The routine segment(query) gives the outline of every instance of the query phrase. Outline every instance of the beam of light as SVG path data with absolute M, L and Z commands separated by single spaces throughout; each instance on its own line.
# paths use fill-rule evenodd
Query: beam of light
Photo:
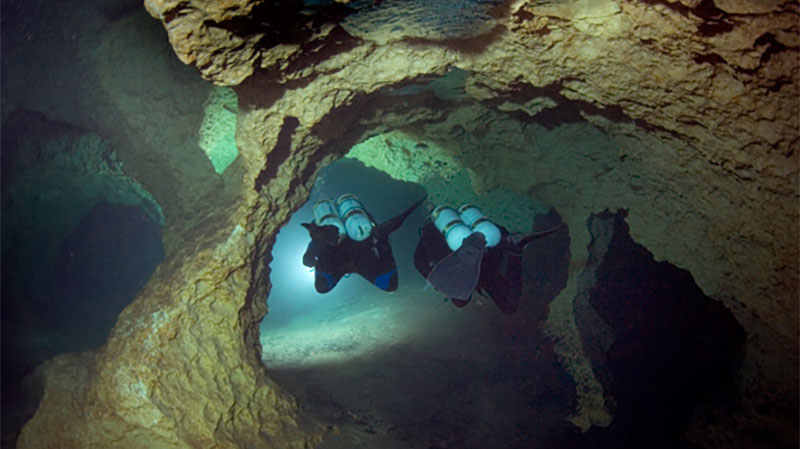
M 314 269 L 306 266 L 301 262 L 310 240 L 303 227 L 298 231 L 297 229 L 287 228 L 287 241 L 284 248 L 280 248 L 281 252 L 287 254 L 287 256 L 282 256 L 278 264 L 272 266 L 273 274 L 281 276 L 281 283 L 288 282 L 295 288 L 313 285 L 315 276 Z
M 302 264 L 302 259 L 310 240 L 307 230 L 299 224 L 310 220 L 310 207 L 306 205 L 301 208 L 280 231 L 276 238 L 276 242 L 272 250 L 273 260 L 270 266 L 270 276 L 273 287 L 269 299 L 271 305 L 282 307 L 284 303 L 288 303 L 290 309 L 295 309 L 301 306 L 308 307 L 322 300 L 322 295 L 318 294 L 314 287 L 314 280 L 315 274 L 312 269 Z
M 268 299 L 269 313 L 261 325 L 262 358 L 269 368 L 284 368 L 318 366 L 322 364 L 346 362 L 390 349 L 396 345 L 406 343 L 442 324 L 436 321 L 437 310 L 442 309 L 446 317 L 451 315 L 450 305 L 442 303 L 437 293 L 433 290 L 423 291 L 422 284 L 412 284 L 412 268 L 403 267 L 404 286 L 395 292 L 386 293 L 358 276 L 343 279 L 330 293 L 318 294 L 314 287 L 314 272 L 302 264 L 302 257 L 310 240 L 307 230 L 299 224 L 310 220 L 310 206 L 303 206 L 276 237 L 271 268 L 272 289 Z
M 284 326 L 261 328 L 262 359 L 269 369 L 307 368 L 334 363 L 344 363 L 388 351 L 430 334 L 449 329 L 462 317 L 453 313 L 452 306 L 438 300 L 438 296 L 420 293 L 398 299 L 395 294 L 383 301 L 376 301 L 368 294 L 353 298 L 351 303 L 335 309 L 318 309 Z
M 423 291 L 423 280 L 415 270 L 411 259 L 418 237 L 417 230 L 420 224 L 410 217 L 405 226 L 393 234 L 391 241 L 394 248 L 401 284 L 399 290 L 387 293 L 358 275 L 346 276 L 329 293 L 317 293 L 314 286 L 315 273 L 301 263 L 310 240 L 309 232 L 300 225 L 313 219 L 312 206 L 314 200 L 351 192 L 368 201 L 370 210 L 380 220 L 389 219 L 424 193 L 403 183 L 394 184 L 387 176 L 374 171 L 353 160 L 345 160 L 329 167 L 318 177 L 309 202 L 295 212 L 276 237 L 270 267 L 271 290 L 267 299 L 268 313 L 261 326 L 262 357 L 269 368 L 307 367 L 344 362 L 393 350 L 429 334 L 450 327 L 441 325 L 464 314 L 453 314 L 452 305 L 442 302 L 440 295 L 432 290 Z M 398 190 L 383 188 L 391 184 Z M 417 220 L 424 214 L 419 212 Z

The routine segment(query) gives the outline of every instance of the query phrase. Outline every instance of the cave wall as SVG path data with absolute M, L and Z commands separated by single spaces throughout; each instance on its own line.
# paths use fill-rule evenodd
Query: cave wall
M 193 226 L 181 230 L 165 261 L 134 303 L 124 310 L 107 344 L 96 352 L 58 357 L 40 369 L 46 391 L 39 411 L 23 430 L 19 447 L 65 446 L 170 447 L 303 447 L 319 440 L 318 427 L 298 423 L 296 403 L 269 380 L 259 360 L 258 324 L 266 309 L 268 251 L 277 229 L 306 198 L 316 170 L 368 136 L 394 128 L 436 139 L 436 131 L 422 125 L 441 118 L 427 97 L 417 96 L 401 102 L 381 91 L 456 67 L 470 72 L 464 91 L 478 102 L 474 114 L 489 113 L 519 121 L 519 142 L 498 147 L 498 134 L 487 131 L 467 153 L 474 184 L 489 189 L 500 184 L 537 197 L 556 207 L 570 228 L 572 261 L 567 286 L 552 304 L 547 326 L 561 359 L 578 383 L 579 406 L 572 421 L 582 429 L 611 422 L 601 387 L 582 352 L 572 305 L 590 237 L 585 225 L 586 216 L 604 209 L 627 208 L 631 235 L 660 259 L 690 271 L 703 291 L 729 308 L 749 334 L 741 382 L 744 411 L 716 431 L 732 432 L 794 421 L 785 408 L 764 406 L 797 397 L 797 283 L 798 9 L 797 2 L 626 1 L 539 3 L 519 1 L 507 4 L 493 32 L 475 39 L 434 42 L 406 37 L 381 44 L 353 37 L 334 25 L 320 25 L 276 44 L 274 35 L 245 25 L 270 19 L 246 0 L 225 2 L 145 1 L 148 12 L 163 23 L 176 55 L 216 84 L 235 86 L 239 100 L 236 196 Z M 548 126 L 573 142 L 564 149 L 551 136 L 537 140 Z M 608 145 L 599 149 L 580 134 L 606 133 Z M 502 179 L 486 160 L 508 159 Z M 192 191 L 190 185 L 174 185 L 175 198 Z

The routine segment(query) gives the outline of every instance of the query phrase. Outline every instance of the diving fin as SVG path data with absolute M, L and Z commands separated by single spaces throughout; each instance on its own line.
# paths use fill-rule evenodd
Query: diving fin
M 486 240 L 482 234 L 477 232 L 472 234 L 463 241 L 461 247 L 438 262 L 429 273 L 428 280 L 434 288 L 451 298 L 462 300 L 468 300 L 477 286 L 480 275 L 481 264 L 486 244 Z
M 400 214 L 393 218 L 382 223 L 378 226 L 379 231 L 378 235 L 389 235 L 402 225 L 405 220 L 427 197 L 427 196 L 421 199 L 412 205 Z
M 521 249 L 534 240 L 543 237 L 547 236 L 553 233 L 566 224 L 562 222 L 557 225 L 545 230 L 532 233 L 523 236 L 517 244 L 517 247 Z

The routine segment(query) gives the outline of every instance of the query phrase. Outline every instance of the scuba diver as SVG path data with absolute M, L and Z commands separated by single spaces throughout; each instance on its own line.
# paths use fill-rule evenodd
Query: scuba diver
M 395 217 L 378 225 L 357 197 L 351 194 L 343 194 L 334 202 L 328 199 L 319 200 L 313 205 L 314 221 L 302 224 L 309 232 L 311 240 L 303 257 L 303 264 L 315 270 L 315 287 L 318 293 L 327 293 L 335 287 L 343 276 L 349 273 L 357 273 L 381 289 L 390 292 L 396 290 L 398 286 L 397 268 L 389 241 L 390 234 L 400 227 L 404 221 L 424 199 L 420 200 Z
M 503 313 L 512 313 L 517 310 L 521 293 L 521 282 L 522 250 L 533 240 L 551 234 L 560 228 L 563 223 L 546 230 L 521 236 L 511 235 L 507 229 L 490 221 L 477 207 L 466 203 L 458 211 L 446 206 L 440 206 L 434 209 L 421 231 L 421 236 L 414 255 L 414 262 L 417 269 L 435 289 L 447 295 L 456 307 L 464 307 L 470 300 L 476 288 L 481 295 L 490 297 Z

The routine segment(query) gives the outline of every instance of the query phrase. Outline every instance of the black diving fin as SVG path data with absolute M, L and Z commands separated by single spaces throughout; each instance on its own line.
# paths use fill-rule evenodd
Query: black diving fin
M 402 225 L 405 220 L 427 197 L 427 195 L 413 204 L 404 211 L 398 215 L 389 220 L 380 224 L 377 228 L 377 234 L 385 236 L 390 234 Z
M 428 281 L 434 288 L 451 298 L 462 300 L 468 300 L 476 287 L 480 276 L 481 264 L 486 245 L 485 237 L 480 233 L 476 232 L 463 240 L 461 247 L 456 251 L 440 260 L 433 268 L 429 274 Z
M 547 236 L 557 231 L 566 224 L 562 222 L 557 225 L 542 231 L 539 231 L 522 236 L 516 244 L 519 253 L 523 248 L 534 240 L 543 237 Z

